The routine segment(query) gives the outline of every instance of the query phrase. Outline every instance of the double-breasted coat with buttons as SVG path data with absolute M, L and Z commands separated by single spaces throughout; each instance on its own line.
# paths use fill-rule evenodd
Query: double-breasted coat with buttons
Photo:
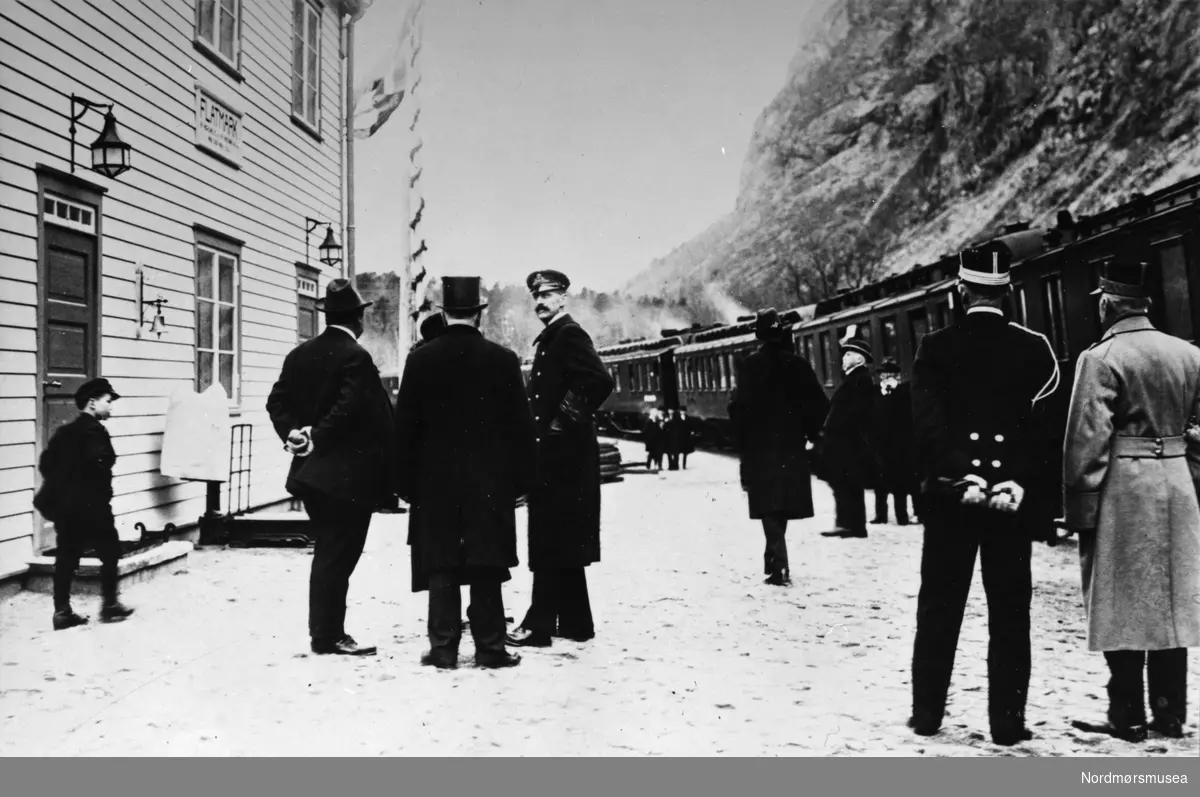
M 528 501 L 529 569 L 582 567 L 600 561 L 600 489 L 599 452 L 594 414 L 616 385 L 601 361 L 589 335 L 565 312 L 543 329 L 535 340 L 535 352 L 527 388 L 536 430 L 538 479 Z
M 509 568 L 517 565 L 516 500 L 534 486 L 535 434 L 517 355 L 501 345 L 488 341 L 473 327 L 456 324 L 409 355 L 400 387 L 396 412 L 397 493 L 410 504 L 408 542 L 411 547 L 413 592 L 428 590 L 428 576 L 435 571 L 454 572 L 460 584 L 472 583 L 476 576 L 507 580 Z
M 988 518 L 1023 529 L 1034 536 L 1046 527 L 1036 519 L 1046 508 L 1044 485 L 1053 481 L 1049 465 L 1053 456 L 1046 400 L 1059 385 L 1058 362 L 1045 337 L 994 313 L 977 311 L 968 313 L 962 322 L 924 335 L 915 360 L 912 396 L 918 470 L 930 510 L 959 506 L 959 498 L 937 488 L 939 478 L 956 481 L 971 473 L 984 479 L 990 486 L 1006 481 L 1016 481 L 1026 492 L 1020 511 L 1011 516 L 992 511 Z
M 1079 531 L 1083 593 L 1088 625 L 1088 647 L 1092 651 L 1153 650 L 1200 646 L 1200 444 L 1184 436 L 1190 418 L 1200 418 L 1200 350 L 1187 342 L 1156 330 L 1144 315 L 1118 319 L 1077 362 L 1063 451 L 1063 485 L 1066 522 Z

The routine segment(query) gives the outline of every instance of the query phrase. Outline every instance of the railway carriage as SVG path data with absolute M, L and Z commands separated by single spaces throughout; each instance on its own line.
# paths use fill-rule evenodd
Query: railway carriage
M 597 411 L 597 427 L 606 432 L 622 434 L 639 434 L 644 420 L 651 408 L 670 410 L 678 407 L 678 384 L 673 351 L 684 342 L 681 338 L 673 336 L 618 344 L 599 349 L 598 353 L 614 381 L 614 390 Z

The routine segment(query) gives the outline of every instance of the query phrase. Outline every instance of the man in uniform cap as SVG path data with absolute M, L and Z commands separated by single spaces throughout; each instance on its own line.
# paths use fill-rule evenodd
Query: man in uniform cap
M 924 534 L 912 670 L 913 712 L 908 724 L 918 735 L 932 735 L 940 729 L 977 552 L 980 558 L 989 616 L 988 697 L 991 738 L 996 744 L 1008 746 L 1032 738 L 1026 726 L 1025 713 L 1030 672 L 1031 547 L 1037 505 L 1027 495 L 1040 484 L 1052 482 L 1045 401 L 1059 386 L 1058 363 L 1046 337 L 1005 319 L 1000 306 L 1010 291 L 1010 251 L 1001 243 L 962 252 L 956 291 L 968 310 L 960 323 L 924 335 L 916 355 L 912 388 L 918 468 L 925 490 L 923 505 Z
M 392 504 L 393 428 L 392 403 L 371 355 L 357 342 L 365 330 L 365 309 L 373 303 L 363 300 L 349 279 L 335 279 L 328 285 L 325 297 L 316 304 L 325 315 L 327 327 L 321 334 L 298 345 L 287 356 L 265 406 L 274 428 L 293 458 L 286 483 L 287 492 L 302 500 L 316 536 L 309 590 L 309 630 L 314 654 L 375 655 L 376 647 L 359 645 L 344 627 L 349 580 L 361 556 L 373 514 Z
M 45 481 L 35 500 L 35 505 L 46 518 L 54 523 L 56 531 L 53 628 L 60 630 L 88 623 L 88 618 L 74 612 L 70 600 L 72 583 L 82 555 L 90 547 L 101 561 L 100 573 L 102 594 L 101 622 L 121 621 L 134 612 L 118 600 L 118 565 L 120 557 L 120 542 L 111 505 L 113 472 L 116 458 L 109 433 L 102 422 L 110 417 L 113 402 L 120 397 L 107 379 L 95 377 L 80 386 L 73 397 L 80 415 L 55 431 L 39 461 L 39 469 Z
M 833 487 L 836 511 L 835 521 L 838 529 L 821 533 L 824 537 L 867 538 L 865 489 L 874 482 L 877 470 L 868 435 L 875 390 L 868 368 L 873 359 L 870 345 L 859 333 L 857 325 L 851 325 L 841 342 L 844 379 L 830 398 L 829 411 L 822 430 L 819 451 L 821 476 Z
M 1153 717 L 1148 727 L 1168 737 L 1181 738 L 1186 717 L 1187 648 L 1200 645 L 1200 446 L 1200 439 L 1186 433 L 1200 415 L 1200 351 L 1186 341 L 1155 329 L 1147 315 L 1150 304 L 1143 250 L 1135 240 L 1118 240 L 1115 258 L 1104 268 L 1097 291 L 1103 336 L 1078 358 L 1063 450 L 1063 485 L 1066 524 L 1078 533 L 1089 650 L 1103 652 L 1109 669 L 1107 726 L 1076 722 L 1078 728 L 1103 732 L 1132 742 L 1147 738 L 1146 685 Z
M 591 639 L 595 632 L 584 568 L 600 560 L 600 487 L 599 452 L 594 414 L 616 385 L 599 357 L 587 332 L 564 311 L 569 280 L 561 271 L 543 270 L 531 273 L 526 282 L 535 302 L 535 311 L 545 327 L 535 340 L 536 350 L 527 389 L 536 427 L 538 480 L 528 499 L 529 566 L 534 575 L 530 609 L 508 639 L 511 645 L 546 647 L 554 635 L 579 641 Z
M 760 520 L 765 535 L 764 568 L 768 585 L 787 586 L 791 580 L 786 537 L 788 520 L 810 518 L 814 513 L 807 443 L 817 441 L 829 402 L 809 362 L 792 351 L 777 312 L 772 307 L 757 313 L 755 333 L 761 347 L 738 362 L 736 386 L 728 411 L 739 461 L 739 477 L 747 499 L 750 518 Z

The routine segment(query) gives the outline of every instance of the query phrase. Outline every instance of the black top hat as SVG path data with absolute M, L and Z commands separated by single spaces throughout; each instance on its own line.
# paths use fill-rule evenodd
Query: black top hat
M 864 356 L 869 363 L 874 361 L 870 345 L 859 333 L 858 324 L 852 324 L 848 329 L 847 334 L 838 342 L 844 354 L 847 351 L 856 352 Z
M 960 261 L 959 276 L 963 281 L 977 285 L 998 287 L 1011 285 L 1010 269 L 1012 256 L 1011 251 L 1004 243 L 994 242 L 979 247 L 967 249 L 960 253 Z
M 886 357 L 881 363 L 878 369 L 878 373 L 882 375 L 892 374 L 898 376 L 901 372 L 901 368 L 895 359 L 891 357 Z
M 340 313 L 349 312 L 372 305 L 373 301 L 364 301 L 353 284 L 347 279 L 339 278 L 333 280 L 327 285 L 325 297 L 316 301 L 316 309 L 324 313 Z
M 531 293 L 547 290 L 567 290 L 571 284 L 569 278 L 561 272 L 547 269 L 533 272 L 527 278 L 527 287 Z
M 1098 288 L 1091 292 L 1094 295 L 1104 293 L 1133 298 L 1148 298 L 1150 294 L 1147 282 L 1148 263 L 1141 249 L 1132 238 L 1125 236 L 1114 241 L 1114 255 L 1102 268 Z
M 781 336 L 782 326 L 779 315 L 774 308 L 767 308 L 757 311 L 755 319 L 755 335 L 760 340 L 776 340 Z
M 120 395 L 115 391 L 109 381 L 104 378 L 94 378 L 81 385 L 75 393 L 74 398 L 77 408 L 82 410 L 91 399 L 109 395 L 113 399 L 119 399 Z
M 442 301 L 439 306 L 446 310 L 457 311 L 473 311 L 481 309 L 487 306 L 489 302 L 481 300 L 481 277 L 442 277 Z
M 420 334 L 423 341 L 429 341 L 439 336 L 446 328 L 446 324 L 444 316 L 440 313 L 435 313 L 426 317 L 420 324 Z

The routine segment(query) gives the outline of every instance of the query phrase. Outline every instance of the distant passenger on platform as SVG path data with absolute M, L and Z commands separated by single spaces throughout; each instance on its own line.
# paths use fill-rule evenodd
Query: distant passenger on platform
M 778 313 L 771 307 L 756 313 L 755 334 L 762 345 L 737 364 L 737 385 L 728 409 L 735 448 L 740 457 L 740 483 L 747 496 L 750 519 L 760 519 L 765 535 L 764 568 L 768 585 L 785 586 L 792 582 L 785 535 L 789 520 L 811 518 L 814 514 L 807 443 L 817 439 L 828 408 L 828 401 L 810 363 L 792 351 Z
M 681 445 L 680 454 L 681 468 L 686 470 L 688 455 L 694 452 L 695 448 L 695 434 L 688 416 L 686 408 L 679 409 Z
M 911 391 L 909 383 L 901 381 L 901 368 L 894 358 L 886 358 L 878 368 L 879 392 L 873 404 L 870 438 L 879 465 L 878 482 L 875 488 L 875 513 L 872 523 L 883 524 L 888 523 L 888 496 L 892 496 L 897 525 L 907 525 L 910 520 L 908 508 L 910 495 L 914 500 L 914 508 L 919 502 L 919 481 L 916 471 L 915 440 L 913 430 Z
M 1067 526 L 1078 533 L 1088 649 L 1103 652 L 1109 668 L 1107 726 L 1075 722 L 1077 728 L 1105 733 L 1129 741 L 1142 741 L 1151 729 L 1166 737 L 1181 738 L 1187 717 L 1187 648 L 1200 646 L 1200 435 L 1187 433 L 1200 417 L 1200 351 L 1184 340 L 1156 330 L 1147 316 L 1150 305 L 1144 250 L 1125 240 L 1102 276 L 1098 290 L 1103 337 L 1078 358 L 1063 450 L 1063 487 Z M 1146 686 L 1153 719 L 1146 721 Z
M 822 532 L 822 537 L 863 538 L 868 537 L 867 526 L 865 490 L 876 483 L 878 476 L 878 465 L 869 440 L 869 432 L 876 391 L 868 367 L 873 361 L 870 345 L 860 336 L 856 325 L 851 325 L 841 342 L 844 379 L 831 398 L 828 416 L 825 421 L 818 450 L 822 478 L 834 489 L 836 530 Z
M 111 505 L 113 494 L 113 470 L 117 457 L 108 431 L 102 422 L 110 417 L 112 405 L 120 397 L 106 378 L 86 381 L 75 393 L 74 400 L 80 414 L 72 421 L 56 429 L 40 459 L 39 468 L 45 481 L 34 503 L 46 519 L 54 522 L 56 534 L 53 629 L 62 630 L 87 623 L 88 617 L 75 613 L 70 600 L 72 583 L 84 551 L 92 548 L 101 562 L 100 575 L 102 595 L 100 618 L 102 622 L 121 621 L 134 612 L 118 600 L 120 542 Z
M 992 741 L 1007 747 L 1032 738 L 1025 717 L 1030 671 L 1031 550 L 1041 503 L 1032 493 L 1054 482 L 1052 433 L 1046 408 L 1059 383 L 1058 361 L 1045 336 L 1005 319 L 1001 306 L 1011 290 L 1009 248 L 998 243 L 962 252 L 956 289 L 967 311 L 960 322 L 924 335 L 915 358 L 912 390 L 919 473 L 925 493 L 922 514 L 924 530 L 912 671 L 913 711 L 908 724 L 918 735 L 933 735 L 940 729 L 977 555 L 980 560 L 988 614 L 988 706 Z
M 483 338 L 479 331 L 484 302 L 479 277 L 443 277 L 442 309 L 447 325 L 442 333 L 410 355 L 398 396 L 396 416 L 397 493 L 410 504 L 408 541 L 411 548 L 412 591 L 428 591 L 428 635 L 431 649 L 421 657 L 421 664 L 442 669 L 456 668 L 463 627 L 461 587 L 469 585 L 470 603 L 467 613 L 478 667 L 499 668 L 517 665 L 521 659 L 507 652 L 502 585 L 511 579 L 510 568 L 517 565 L 516 502 L 533 488 L 535 477 L 535 432 L 517 354 Z
M 647 458 L 647 470 L 656 471 L 661 471 L 664 446 L 664 440 L 665 432 L 660 411 L 656 408 L 651 408 L 642 429 Z
M 393 472 L 393 404 L 370 353 L 357 342 L 365 330 L 365 311 L 373 302 L 364 301 L 351 281 L 339 278 L 331 281 L 316 308 L 325 314 L 326 328 L 321 334 L 300 344 L 288 354 L 265 405 L 275 432 L 293 457 L 285 485 L 288 492 L 302 501 L 316 535 L 309 585 L 309 629 L 312 653 L 350 656 L 376 655 L 375 645 L 361 645 L 344 630 L 349 581 L 361 557 L 374 512 L 394 507 Z
M 447 327 L 446 320 L 442 312 L 437 312 L 429 315 L 422 321 L 419 327 L 420 340 L 417 341 L 412 348 L 413 351 L 425 345 L 443 333 Z
M 679 460 L 683 445 L 683 424 L 679 416 L 679 410 L 670 410 L 664 426 L 664 447 L 667 457 L 669 470 L 679 470 Z
M 554 635 L 583 642 L 596 635 L 586 579 L 586 567 L 600 561 L 601 503 L 600 458 L 594 414 L 615 388 L 615 382 L 599 356 L 588 333 L 566 312 L 566 294 L 570 280 L 559 271 L 545 270 L 532 273 L 526 280 L 539 318 L 545 326 L 534 342 L 536 350 L 527 387 L 536 427 L 539 480 L 528 497 L 528 563 L 534 577 L 530 607 L 520 625 L 509 636 L 509 645 L 548 647 Z

